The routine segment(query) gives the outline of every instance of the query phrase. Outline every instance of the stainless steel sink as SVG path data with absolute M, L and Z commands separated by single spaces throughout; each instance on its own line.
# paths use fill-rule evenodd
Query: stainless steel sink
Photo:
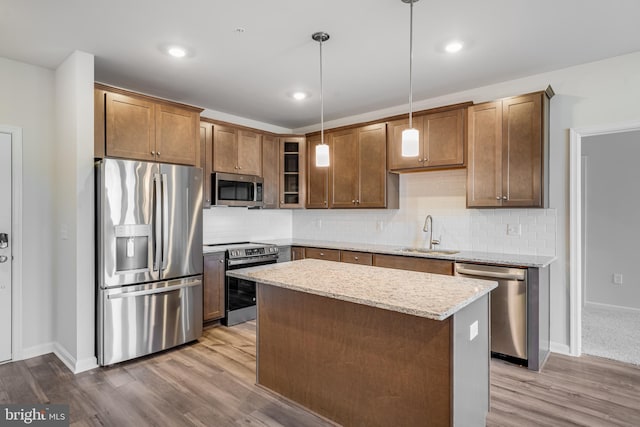
M 421 253 L 433 255 L 451 255 L 459 253 L 461 251 L 453 250 L 440 250 L 436 249 L 418 248 L 403 248 L 399 250 L 402 252 L 417 253 Z

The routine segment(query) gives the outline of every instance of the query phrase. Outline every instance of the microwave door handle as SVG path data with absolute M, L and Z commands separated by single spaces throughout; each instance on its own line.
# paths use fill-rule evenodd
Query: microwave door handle
M 161 260 L 161 250 L 160 245 L 162 233 L 162 228 L 161 220 L 162 222 L 161 207 L 161 189 L 160 174 L 154 174 L 154 180 L 153 178 L 155 196 L 154 211 L 155 228 L 154 245 L 154 259 L 153 270 L 156 271 L 159 269 Z
M 162 240 L 162 270 L 165 270 L 167 267 L 168 243 L 168 235 L 169 231 L 168 222 L 168 208 L 167 185 L 168 187 L 167 178 L 167 174 L 162 174 Z

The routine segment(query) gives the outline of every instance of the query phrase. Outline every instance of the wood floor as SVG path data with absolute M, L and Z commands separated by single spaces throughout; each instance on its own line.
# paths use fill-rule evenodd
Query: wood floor
M 74 376 L 55 356 L 51 354 L 23 361 L 0 365 L 0 403 L 69 403 L 72 426 L 292 426 L 326 426 L 331 424 L 255 386 L 255 325 L 251 322 L 231 328 L 217 327 L 207 329 L 199 342 L 155 355 L 105 368 L 97 369 Z M 491 369 L 491 410 L 486 426 L 640 426 L 640 368 L 593 357 L 572 358 L 553 354 L 541 374 L 494 360 Z

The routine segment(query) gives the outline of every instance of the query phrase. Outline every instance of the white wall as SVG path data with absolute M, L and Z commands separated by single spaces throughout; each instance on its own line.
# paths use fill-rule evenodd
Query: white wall
M 56 134 L 55 203 L 54 243 L 55 299 L 56 310 L 54 319 L 56 344 L 56 353 L 72 371 L 79 372 L 96 366 L 94 346 L 95 339 L 94 302 L 95 287 L 94 272 L 94 218 L 93 153 L 93 105 L 94 61 L 93 55 L 75 51 L 57 69 L 55 75 L 56 97 Z
M 53 266 L 52 262 L 53 242 L 53 207 L 54 187 L 53 176 L 55 145 L 54 104 L 54 73 L 50 70 L 6 59 L 0 57 L 0 91 L 2 98 L 0 105 L 0 123 L 23 128 L 23 229 L 22 322 L 22 348 L 13 356 L 17 358 L 28 357 L 50 351 L 53 335 L 52 314 L 53 310 Z
M 605 60 L 474 89 L 414 103 L 414 110 L 465 101 L 481 102 L 509 96 L 542 90 L 550 83 L 557 94 L 551 101 L 550 140 L 550 206 L 557 214 L 557 242 L 556 253 L 559 259 L 551 267 L 551 338 L 553 351 L 569 352 L 569 149 L 568 129 L 573 128 L 610 124 L 637 120 L 640 114 L 640 52 Z M 394 113 L 408 111 L 406 107 L 397 107 L 325 123 L 326 128 L 379 118 Z M 303 129 L 295 129 L 294 132 L 317 130 L 316 126 Z
M 586 158 L 583 196 L 585 199 L 584 224 L 586 231 L 585 285 L 584 303 L 602 304 L 630 308 L 640 309 L 640 280 L 635 270 L 640 239 L 640 228 L 637 224 L 638 216 L 640 212 L 640 195 L 637 188 L 640 181 L 640 170 L 637 163 L 640 158 L 640 132 L 628 132 L 589 137 L 582 139 L 582 153 Z M 623 285 L 617 285 L 613 283 L 613 273 L 623 274 Z

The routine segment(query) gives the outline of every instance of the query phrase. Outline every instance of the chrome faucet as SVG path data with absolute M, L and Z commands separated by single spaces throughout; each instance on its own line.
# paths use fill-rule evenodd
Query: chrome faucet
M 423 231 L 429 233 L 429 250 L 434 250 L 434 246 L 440 244 L 440 240 L 433 239 L 433 219 L 431 215 L 427 215 L 424 222 Z

